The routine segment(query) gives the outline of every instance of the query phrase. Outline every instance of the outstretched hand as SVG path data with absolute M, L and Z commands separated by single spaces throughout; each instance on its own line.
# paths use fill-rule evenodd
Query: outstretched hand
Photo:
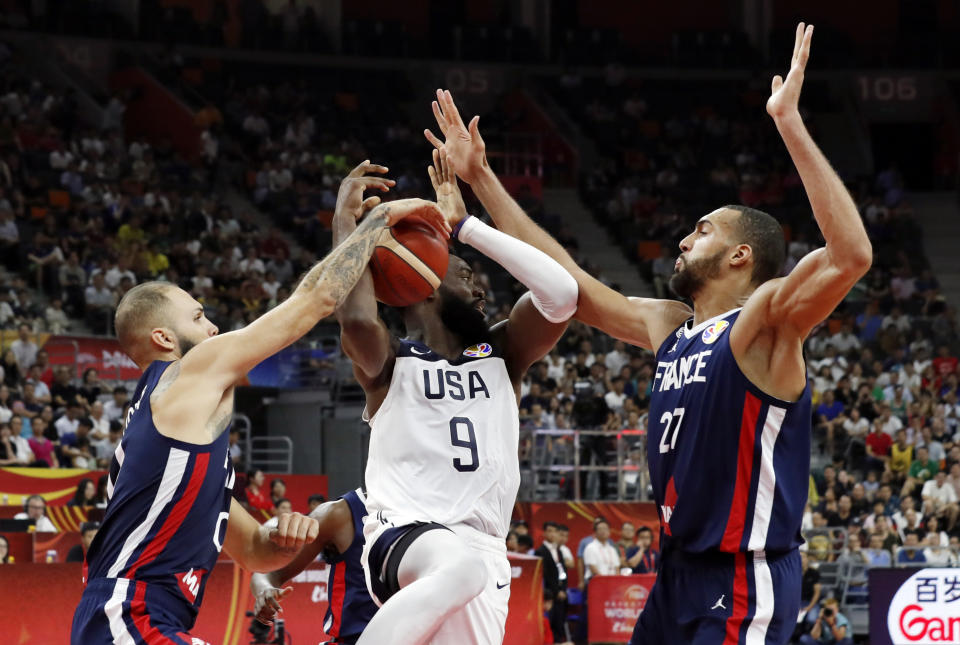
M 428 129 L 424 130 L 424 137 L 438 149 L 445 147 L 451 164 L 457 175 L 470 185 L 480 178 L 482 173 L 489 168 L 485 153 L 485 145 L 478 129 L 479 116 L 474 116 L 468 125 L 465 125 L 449 91 L 437 89 L 437 100 L 432 102 L 432 108 L 440 131 L 446 140 L 442 141 Z
M 368 173 L 376 173 L 382 175 L 388 171 L 387 167 L 371 163 L 370 160 L 365 160 L 347 174 L 341 182 L 337 197 L 335 215 L 359 219 L 368 210 L 380 204 L 381 200 L 380 196 L 371 196 L 364 200 L 363 195 L 364 191 L 376 189 L 386 192 L 395 185 L 395 181 L 384 177 L 368 176 Z
M 428 167 L 428 174 L 437 197 L 437 204 L 450 226 L 455 226 L 462 220 L 467 217 L 467 211 L 457 182 L 457 178 L 449 162 L 445 146 L 433 150 L 433 164 Z
M 805 68 L 809 55 L 814 26 L 800 22 L 797 27 L 795 41 L 790 70 L 785 81 L 779 74 L 772 79 L 771 95 L 766 104 L 769 115 L 775 119 L 799 113 L 799 98 L 803 82 Z

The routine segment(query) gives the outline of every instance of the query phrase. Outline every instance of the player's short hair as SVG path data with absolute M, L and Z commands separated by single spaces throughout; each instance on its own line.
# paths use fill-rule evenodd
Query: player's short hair
M 752 248 L 754 262 L 751 281 L 756 286 L 778 276 L 784 264 L 786 256 L 786 243 L 783 229 L 777 220 L 766 212 L 743 205 L 728 205 L 723 208 L 737 211 L 740 215 L 737 219 L 737 230 L 740 239 L 736 243 L 746 243 Z
M 554 528 L 554 529 L 558 528 L 558 524 L 552 521 L 547 521 L 543 523 L 543 529 L 544 531 L 550 528 Z
M 138 336 L 147 328 L 151 329 L 166 323 L 165 312 L 170 303 L 167 293 L 174 286 L 168 283 L 156 281 L 149 281 L 134 287 L 124 295 L 117 307 L 115 315 L 115 327 L 118 339 L 125 352 L 129 354 L 136 345 Z

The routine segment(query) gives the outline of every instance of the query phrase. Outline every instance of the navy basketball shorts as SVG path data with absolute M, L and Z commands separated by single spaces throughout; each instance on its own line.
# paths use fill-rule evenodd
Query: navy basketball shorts
M 664 556 L 656 582 L 635 627 L 630 645 L 690 644 L 695 645 L 783 645 L 788 643 L 796 624 L 800 606 L 801 566 L 798 550 L 773 555 L 762 552 L 691 554 L 673 551 Z
M 188 634 L 182 612 L 170 602 L 163 602 L 168 594 L 167 590 L 150 588 L 144 583 L 122 578 L 100 578 L 90 582 L 85 589 L 75 613 L 71 631 L 71 645 L 210 645 L 205 639 Z

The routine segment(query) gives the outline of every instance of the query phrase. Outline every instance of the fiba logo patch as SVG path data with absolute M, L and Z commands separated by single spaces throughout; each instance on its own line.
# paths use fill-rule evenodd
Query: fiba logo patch
M 480 358 L 489 356 L 492 352 L 492 346 L 488 343 L 480 343 L 480 344 L 472 346 L 464 350 L 463 355 L 472 358 Z
M 712 324 L 705 329 L 702 335 L 702 341 L 706 344 L 713 344 L 730 324 L 725 319 Z

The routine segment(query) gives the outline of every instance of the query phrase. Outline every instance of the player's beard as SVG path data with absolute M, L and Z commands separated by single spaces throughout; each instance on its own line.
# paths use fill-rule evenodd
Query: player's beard
M 483 342 L 490 342 L 491 336 L 484 314 L 476 309 L 473 302 L 462 299 L 452 293 L 441 286 L 438 293 L 441 297 L 440 316 L 445 327 L 459 336 L 464 343 L 475 344 Z
M 682 298 L 691 298 L 703 288 L 707 281 L 719 277 L 722 261 L 729 249 L 722 249 L 714 255 L 689 261 L 683 260 L 682 267 L 672 275 L 669 281 L 669 286 L 673 293 Z
M 176 335 L 179 354 L 181 359 L 193 348 L 197 345 L 199 341 L 195 341 L 186 336 L 186 335 L 174 330 Z

